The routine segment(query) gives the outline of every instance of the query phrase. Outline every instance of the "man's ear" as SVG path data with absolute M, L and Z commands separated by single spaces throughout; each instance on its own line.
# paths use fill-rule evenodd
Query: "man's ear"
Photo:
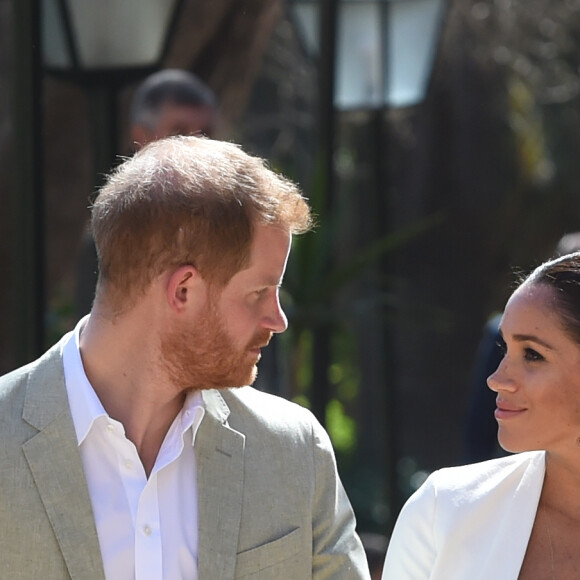
M 169 306 L 176 312 L 180 312 L 186 309 L 191 303 L 198 291 L 198 287 L 201 280 L 199 273 L 195 267 L 190 265 L 184 265 L 175 270 L 169 277 L 167 281 L 166 291 L 166 295 Z

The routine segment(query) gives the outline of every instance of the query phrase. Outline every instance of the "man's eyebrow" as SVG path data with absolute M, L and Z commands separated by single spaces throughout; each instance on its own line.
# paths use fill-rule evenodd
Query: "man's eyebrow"
M 262 281 L 263 285 L 268 286 L 281 286 L 283 282 L 283 277 L 279 278 L 275 276 L 266 276 Z
M 250 286 L 255 289 L 260 289 L 281 288 L 282 282 L 277 280 L 271 279 L 267 278 L 269 279 L 265 279 L 257 280 Z

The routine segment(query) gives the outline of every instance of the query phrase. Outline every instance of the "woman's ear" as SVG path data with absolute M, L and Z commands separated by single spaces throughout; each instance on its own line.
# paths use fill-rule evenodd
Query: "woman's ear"
M 193 299 L 200 279 L 199 273 L 195 267 L 190 265 L 186 265 L 178 268 L 168 278 L 166 290 L 166 295 L 169 306 L 176 312 L 180 312 L 186 309 Z

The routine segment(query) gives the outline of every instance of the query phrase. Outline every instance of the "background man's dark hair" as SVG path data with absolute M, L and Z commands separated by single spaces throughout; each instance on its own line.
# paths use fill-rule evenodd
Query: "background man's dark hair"
M 169 102 L 173 104 L 197 107 L 207 107 L 213 109 L 217 108 L 217 99 L 213 91 L 194 74 L 180 69 L 165 69 L 149 76 L 136 90 L 130 109 L 130 122 L 134 125 L 142 125 L 152 129 L 156 124 L 158 115 L 162 106 Z

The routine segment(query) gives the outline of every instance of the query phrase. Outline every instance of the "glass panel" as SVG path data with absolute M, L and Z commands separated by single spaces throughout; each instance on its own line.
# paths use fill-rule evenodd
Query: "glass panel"
M 59 68 L 70 68 L 72 65 L 65 38 L 64 29 L 57 0 L 44 0 L 41 4 L 41 27 L 43 55 L 45 64 L 50 67 Z
M 291 2 L 292 14 L 296 23 L 296 27 L 306 50 L 309 55 L 316 56 L 319 54 L 319 9 L 318 2 Z
M 177 0 L 68 0 L 74 29 L 79 47 L 79 56 L 81 67 L 88 68 L 136 67 L 155 64 L 159 58 L 164 45 L 165 35 Z
M 370 108 L 386 105 L 400 107 L 413 105 L 422 100 L 429 79 L 445 7 L 445 0 L 342 0 L 339 4 L 337 39 L 337 53 L 335 95 L 335 105 L 341 109 Z M 319 53 L 318 37 L 319 1 L 303 2 L 292 2 L 294 14 L 308 50 L 313 54 Z
M 338 108 L 344 109 L 376 107 L 381 105 L 382 101 L 383 73 L 381 63 L 381 33 L 380 2 L 373 1 L 341 2 L 338 17 L 337 44 L 337 62 L 335 92 L 335 103 Z
M 431 71 L 444 11 L 444 0 L 405 0 L 389 2 L 389 8 L 383 15 L 384 26 L 389 32 L 386 44 L 388 77 L 385 81 L 385 92 L 388 96 L 387 104 L 391 106 L 410 106 L 417 103 L 423 99 Z

